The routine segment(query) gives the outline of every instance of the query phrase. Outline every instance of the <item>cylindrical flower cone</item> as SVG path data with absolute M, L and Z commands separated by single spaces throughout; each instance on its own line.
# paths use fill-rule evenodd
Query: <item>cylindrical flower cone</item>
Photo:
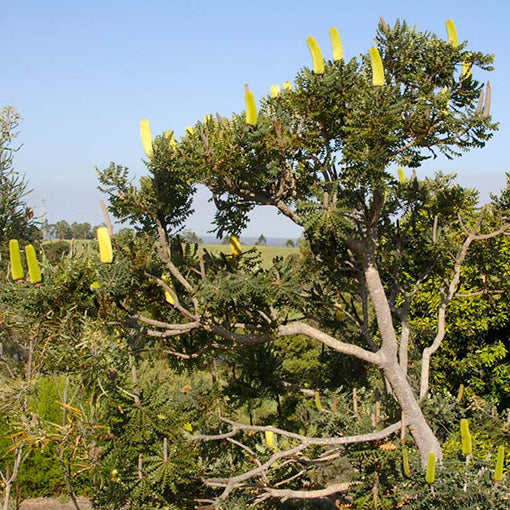
M 494 481 L 497 482 L 501 482 L 503 477 L 504 458 L 505 448 L 504 446 L 499 446 L 494 477 Z
M 240 256 L 242 253 L 240 242 L 237 236 L 233 235 L 230 238 L 230 242 L 231 252 L 233 256 Z
M 333 51 L 333 60 L 336 62 L 343 60 L 343 47 L 341 39 L 338 32 L 337 28 L 333 27 L 329 29 L 329 33 Z
M 11 270 L 11 275 L 14 281 L 23 278 L 24 274 L 23 265 L 22 267 L 21 258 L 19 244 L 17 240 L 14 239 L 9 241 L 10 260 Z
M 454 47 L 458 47 L 458 37 L 455 25 L 453 21 L 453 20 L 450 19 L 445 22 L 446 26 L 448 38 L 448 42 Z
M 411 472 L 409 463 L 408 452 L 406 448 L 404 448 L 402 452 L 403 462 L 403 470 L 406 477 L 407 477 L 411 476 Z
M 384 69 L 381 57 L 379 52 L 376 47 L 372 47 L 369 51 L 371 61 L 372 69 L 372 82 L 374 86 L 382 86 L 385 84 Z
M 267 447 L 272 450 L 274 447 L 274 442 L 273 444 L 274 436 L 274 435 L 272 431 L 265 431 L 265 439 Z
M 152 158 L 153 152 L 153 146 L 152 148 L 153 140 L 151 130 L 150 123 L 148 119 L 143 119 L 140 123 L 140 134 L 143 148 L 145 153 L 149 159 Z
M 434 483 L 435 479 L 435 475 L 436 457 L 435 453 L 431 452 L 430 452 L 428 457 L 426 473 L 426 481 L 429 485 L 430 484 Z
M 165 289 L 164 291 L 165 299 L 169 304 L 174 305 L 175 303 L 175 299 L 173 293 Z M 170 289 L 175 293 L 175 289 L 173 284 L 171 280 L 168 276 L 164 275 L 161 279 L 165 282 Z
M 34 284 L 39 283 L 42 279 L 37 259 L 34 247 L 30 244 L 25 247 L 25 251 L 30 280 Z
M 311 36 L 307 38 L 307 43 L 312 57 L 313 63 L 313 70 L 314 74 L 320 75 L 324 74 L 325 69 L 324 60 L 319 46 L 316 41 L 314 37 Z
M 110 236 L 106 227 L 99 227 L 97 230 L 97 238 L 99 243 L 99 247 L 100 261 L 104 263 L 111 263 L 113 260 L 113 253 Z
M 257 112 L 255 99 L 252 91 L 248 90 L 245 92 L 246 114 L 246 123 L 254 127 L 257 123 Z
M 469 429 L 469 423 L 467 419 L 461 419 L 460 424 L 461 431 L 461 435 L 462 451 L 463 455 L 470 455 L 472 452 L 472 442 L 471 435 Z
M 319 391 L 316 390 L 314 394 L 314 398 L 316 407 L 318 411 L 321 411 L 322 407 L 320 397 Z
M 275 98 L 276 97 L 279 95 L 280 91 L 280 86 L 278 85 L 272 85 L 270 89 L 271 97 Z

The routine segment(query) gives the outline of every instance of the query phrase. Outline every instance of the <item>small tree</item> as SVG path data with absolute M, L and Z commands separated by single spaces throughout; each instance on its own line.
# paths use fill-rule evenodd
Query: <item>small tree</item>
M 139 220 L 159 233 L 162 261 L 174 280 L 172 309 L 162 322 L 131 310 L 130 316 L 153 337 L 173 336 L 173 354 L 191 358 L 213 349 L 246 349 L 299 336 L 317 341 L 327 349 L 358 360 L 361 364 L 379 369 L 388 392 L 400 408 L 403 417 L 380 430 L 336 438 L 308 437 L 268 426 L 253 426 L 222 418 L 232 431 L 195 439 L 222 440 L 244 430 L 276 434 L 294 444 L 270 457 L 267 463 L 239 475 L 210 481 L 212 486 L 225 488 L 220 499 L 272 469 L 281 459 L 291 459 L 317 444 L 330 448 L 331 459 L 341 445 L 381 439 L 408 427 L 424 465 L 431 451 L 440 459 L 441 447 L 419 404 L 428 394 L 431 358 L 445 337 L 447 309 L 460 287 L 462 266 L 472 243 L 495 237 L 510 228 L 498 207 L 477 208 L 477 193 L 457 186 L 450 177 L 417 178 L 422 161 L 442 154 L 451 159 L 472 148 L 483 147 L 496 127 L 489 114 L 490 90 L 475 79 L 473 69 L 491 70 L 492 56 L 466 50 L 466 43 L 458 44 L 450 26 L 450 42 L 398 22 L 391 28 L 381 19 L 376 36 L 376 47 L 358 60 L 345 61 L 334 34 L 334 60 L 325 63 L 314 40 L 309 42 L 314 62 L 313 71 L 305 67 L 296 77 L 294 88 L 264 98 L 258 113 L 251 91 L 246 91 L 247 111 L 228 119 L 218 115 L 197 124 L 178 145 L 166 134 L 145 145 L 151 177 L 144 177 L 139 190 L 133 186 L 125 193 L 126 169 L 112 166 L 100 175 L 100 183 L 110 195 L 111 208 L 119 219 L 128 219 L 136 207 Z M 234 254 L 222 264 L 177 257 L 171 248 L 171 226 L 164 215 L 175 221 L 189 214 L 190 206 L 182 207 L 197 182 L 210 188 L 217 210 L 215 219 L 217 235 L 239 234 L 248 222 L 248 213 L 257 205 L 271 206 L 303 229 L 307 249 L 300 265 L 278 261 L 266 272 L 252 264 L 248 255 Z M 416 310 L 416 295 L 426 281 L 438 304 L 435 318 L 429 322 L 428 341 L 420 356 L 409 320 Z M 313 497 L 310 492 L 260 485 L 261 498 Z M 152 198 L 162 185 L 161 175 L 181 185 L 159 205 Z M 344 490 L 350 485 L 335 484 L 316 493 L 323 496 Z M 472 295 L 479 291 L 476 282 L 462 282 Z M 396 177 L 396 164 L 409 168 Z M 159 279 L 160 285 L 169 292 L 168 284 Z
M 261 246 L 265 246 L 267 245 L 267 241 L 264 235 L 262 234 L 261 234 L 258 239 L 256 243 L 256 245 Z
M 17 129 L 21 120 L 21 115 L 11 106 L 1 108 L 0 115 L 0 244 L 5 247 L 7 239 L 20 238 L 27 240 L 32 240 L 36 232 L 33 220 L 33 211 L 26 205 L 25 200 L 28 194 L 27 181 L 15 171 L 13 165 L 14 154 L 19 148 L 12 145 L 18 134 Z
M 0 110 L 0 249 L 7 256 L 6 249 L 9 239 L 21 239 L 26 242 L 37 238 L 37 229 L 34 224 L 32 209 L 26 205 L 25 200 L 28 193 L 26 180 L 14 170 L 13 163 L 14 154 L 19 148 L 12 145 L 18 134 L 17 129 L 21 120 L 19 113 L 12 107 L 5 107 Z M 3 381 L 7 381 L 6 386 L 19 384 L 28 386 L 32 379 L 32 356 L 34 347 L 32 334 L 26 330 L 24 335 L 14 334 L 4 322 L 6 313 L 3 306 L 0 310 L 2 324 L 0 330 L 0 376 Z M 11 488 L 16 480 L 22 459 L 22 447 L 16 447 L 5 457 L 0 470 L 0 475 L 3 485 L 3 508 L 8 509 Z M 13 409 L 26 409 L 27 403 L 26 394 L 19 395 L 19 387 L 13 398 L 3 398 L 2 421 L 9 426 L 12 419 Z M 0 258 L 0 266 L 4 265 Z
M 203 242 L 202 238 L 201 238 L 194 232 L 190 230 L 183 230 L 180 235 L 181 239 L 186 243 L 191 244 L 202 244 Z
M 90 223 L 86 222 L 81 223 L 73 222 L 70 226 L 72 233 L 72 238 L 77 239 L 92 239 L 92 230 L 91 232 L 92 227 Z
M 61 220 L 56 223 L 54 228 L 55 234 L 56 237 L 61 240 L 64 239 L 72 239 L 73 237 L 73 231 L 71 227 L 67 221 L 65 220 Z

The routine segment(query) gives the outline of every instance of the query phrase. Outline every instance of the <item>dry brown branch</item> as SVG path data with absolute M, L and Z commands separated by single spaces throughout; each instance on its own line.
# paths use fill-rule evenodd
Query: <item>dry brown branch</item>
M 379 431 L 351 436 L 327 438 L 315 437 L 309 437 L 294 433 L 270 426 L 262 426 L 242 424 L 220 416 L 221 421 L 230 425 L 238 431 L 242 430 L 258 432 L 262 432 L 271 431 L 275 434 L 291 438 L 300 441 L 307 446 L 314 445 L 321 445 L 326 446 L 352 444 L 379 440 L 383 439 L 399 430 L 401 425 L 400 421 L 385 428 Z
M 295 384 L 288 382 L 284 381 L 280 381 L 276 383 L 285 388 L 287 388 L 295 390 L 305 395 L 306 396 L 314 398 L 315 394 L 314 390 L 303 388 Z
M 251 457 L 256 464 L 260 467 L 262 466 L 262 465 L 254 451 L 242 443 L 231 438 L 227 438 L 227 441 L 233 444 L 246 451 Z M 268 483 L 267 474 L 264 472 L 262 475 L 266 484 Z
M 381 367 L 383 359 L 379 352 L 376 353 L 368 351 L 356 345 L 344 343 L 328 334 L 313 327 L 308 324 L 296 322 L 290 324 L 279 326 L 277 335 L 281 337 L 299 335 L 303 335 L 316 340 L 338 352 L 361 359 Z
M 327 497 L 337 493 L 344 492 L 354 485 L 361 483 L 362 482 L 345 482 L 333 484 L 323 489 L 312 490 L 308 491 L 304 490 L 278 489 L 268 487 L 264 489 L 265 493 L 257 498 L 256 503 L 260 503 L 269 498 L 277 498 L 284 502 L 293 499 L 318 499 Z
M 140 314 L 135 314 L 131 317 L 138 321 L 153 327 L 169 330 L 180 331 L 186 331 L 200 326 L 199 321 L 195 321 L 188 323 L 181 324 L 179 323 L 174 324 L 160 321 L 146 317 Z
M 217 441 L 226 440 L 248 452 L 257 464 L 256 468 L 231 478 L 214 478 L 204 481 L 210 487 L 224 488 L 223 493 L 218 497 L 218 501 L 226 499 L 232 490 L 245 486 L 246 482 L 260 476 L 267 480 L 267 472 L 271 469 L 280 468 L 290 463 L 299 463 L 306 466 L 327 462 L 341 455 L 338 448 L 342 445 L 381 440 L 400 430 L 401 426 L 400 422 L 391 425 L 379 431 L 353 436 L 326 438 L 304 436 L 270 426 L 262 426 L 242 424 L 220 416 L 221 421 L 231 426 L 231 431 L 214 435 L 195 435 L 189 438 L 190 441 Z M 299 445 L 286 450 L 274 453 L 265 463 L 261 463 L 251 449 L 239 441 L 232 438 L 242 431 L 263 433 L 271 431 L 275 434 L 299 441 Z M 330 446 L 338 447 L 328 451 L 323 457 L 311 460 L 303 456 L 301 452 L 313 445 Z M 264 485 L 249 485 L 261 489 L 271 497 L 285 497 L 285 490 L 268 487 Z M 312 498 L 321 496 L 312 496 L 317 491 L 293 491 L 293 498 Z M 298 478 L 305 471 L 292 476 L 292 479 Z M 332 486 L 322 490 L 329 491 Z M 286 459 L 282 464 L 277 462 Z M 298 494 L 307 494 L 302 497 Z
M 457 298 L 465 298 L 478 297 L 484 295 L 493 295 L 504 294 L 504 290 L 498 290 L 482 289 L 484 290 L 467 293 L 456 293 L 455 296 Z

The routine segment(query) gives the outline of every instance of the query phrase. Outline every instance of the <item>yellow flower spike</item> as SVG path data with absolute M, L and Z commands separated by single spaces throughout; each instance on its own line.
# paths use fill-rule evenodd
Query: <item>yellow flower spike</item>
M 174 131 L 172 130 L 166 130 L 163 135 L 168 141 L 169 148 L 173 150 L 177 147 L 177 143 L 175 137 Z
M 203 116 L 203 123 L 206 124 L 211 120 L 212 120 L 212 115 L 210 114 L 208 114 Z
M 193 431 L 193 427 L 192 427 L 191 423 L 187 422 L 184 426 L 184 428 L 187 432 L 191 433 Z
M 255 99 L 252 91 L 249 90 L 246 85 L 245 90 L 246 116 L 246 123 L 254 127 L 257 123 L 257 112 Z
M 174 305 L 175 303 L 175 299 L 171 292 L 165 289 L 164 291 L 165 299 L 169 304 Z M 171 280 L 168 276 L 164 275 L 163 275 L 161 279 L 165 282 L 170 289 L 175 293 L 175 288 Z
M 153 146 L 152 148 L 153 141 L 150 123 L 148 119 L 144 119 L 140 121 L 140 132 L 142 144 L 145 153 L 149 159 L 152 158 L 153 152 Z
M 403 460 L 403 470 L 406 477 L 407 477 L 411 476 L 411 472 L 409 464 L 408 453 L 407 449 L 405 447 L 402 452 Z
M 39 283 L 42 279 L 34 247 L 30 244 L 25 247 L 25 251 L 28 269 L 30 279 L 33 284 Z
M 274 435 L 272 431 L 265 431 L 265 439 L 267 447 L 272 450 L 274 447 L 273 438 L 274 440 Z
M 426 481 L 429 485 L 430 484 L 434 483 L 435 479 L 436 456 L 434 452 L 430 452 L 428 456 L 427 466 L 426 473 Z
M 337 321 L 341 321 L 345 319 L 345 312 L 341 304 L 339 303 L 335 303 L 335 318 Z
M 450 19 L 445 22 L 446 26 L 448 38 L 448 42 L 454 47 L 458 47 L 458 37 L 455 25 L 453 21 L 453 20 Z
M 240 256 L 242 253 L 240 242 L 237 236 L 233 234 L 230 238 L 230 244 L 231 252 L 233 256 Z
M 280 91 L 280 86 L 278 85 L 271 85 L 270 91 L 271 95 L 271 97 L 275 98 L 279 95 Z
M 449 109 L 450 103 L 449 97 L 450 95 L 449 89 L 445 88 L 443 88 L 442 90 L 441 88 L 440 94 L 441 96 L 446 98 L 447 99 L 445 105 L 441 108 L 441 112 L 444 114 L 447 114 Z
M 113 253 L 110 236 L 107 227 L 98 227 L 97 232 L 97 238 L 99 243 L 99 247 L 100 261 L 103 263 L 111 263 L 113 260 Z
M 322 407 L 321 403 L 320 396 L 319 392 L 316 390 L 314 394 L 314 399 L 316 407 L 318 411 L 321 411 Z
M 457 397 L 457 402 L 461 403 L 464 394 L 464 390 L 465 388 L 463 384 L 460 384 Z
M 372 72 L 372 82 L 374 86 L 382 86 L 385 84 L 384 69 L 381 57 L 379 52 L 376 47 L 369 48 L 369 55 L 371 60 Z
M 341 39 L 338 32 L 337 28 L 332 27 L 329 29 L 329 33 L 333 51 L 333 60 L 336 62 L 343 60 L 343 47 Z
M 461 78 L 463 79 L 467 79 L 472 76 L 472 64 L 469 62 L 463 61 L 462 64 L 462 71 Z
M 404 170 L 402 168 L 398 168 L 398 172 L 399 182 L 402 184 L 406 182 L 406 178 Z
M 21 261 L 21 258 L 19 244 L 17 240 L 14 239 L 9 241 L 10 260 L 11 268 L 11 275 L 14 281 L 23 278 L 24 272 Z
M 504 446 L 499 446 L 498 448 L 498 452 L 495 471 L 494 476 L 494 481 L 497 482 L 501 482 L 503 477 L 504 458 L 505 448 Z
M 467 419 L 460 419 L 461 436 L 462 450 L 463 455 L 470 455 L 472 452 L 472 444 L 471 435 L 469 431 L 469 423 Z
M 313 70 L 314 74 L 320 75 L 324 74 L 325 69 L 324 60 L 319 46 L 316 41 L 314 37 L 311 36 L 307 38 L 307 43 L 312 57 L 313 63 Z
M 192 126 L 188 126 L 185 128 L 185 132 L 186 136 L 191 136 L 194 132 L 194 127 Z

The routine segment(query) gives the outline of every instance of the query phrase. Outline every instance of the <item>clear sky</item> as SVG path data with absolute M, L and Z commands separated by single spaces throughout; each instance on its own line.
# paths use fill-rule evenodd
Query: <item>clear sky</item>
M 112 161 L 127 166 L 139 177 L 144 171 L 138 121 L 149 118 L 155 135 L 172 128 L 179 135 L 207 113 L 229 114 L 244 109 L 244 83 L 249 83 L 256 97 L 267 94 L 271 84 L 291 80 L 303 65 L 311 65 L 305 37 L 314 35 L 327 59 L 331 52 L 327 29 L 336 25 L 342 38 L 346 59 L 366 52 L 372 43 L 380 15 L 391 25 L 397 17 L 446 38 L 445 19 L 454 19 L 460 40 L 469 40 L 471 48 L 496 54 L 494 73 L 477 73 L 476 78 L 491 81 L 493 96 L 491 113 L 501 128 L 483 150 L 474 151 L 455 161 L 439 159 L 428 164 L 422 173 L 438 170 L 458 172 L 460 183 L 480 188 L 483 197 L 500 189 L 505 181 L 510 141 L 510 62 L 509 49 L 510 3 L 506 0 L 422 1 L 327 0 L 227 1 L 119 0 L 17 0 L 1 4 L 0 30 L 4 47 L 0 88 L 0 105 L 13 105 L 24 117 L 19 140 L 24 144 L 15 159 L 15 168 L 26 175 L 33 191 L 29 201 L 40 214 L 44 194 L 50 223 L 60 219 L 98 224 L 102 222 L 95 168 L 104 168 Z M 266 208 L 255 213 L 246 234 L 297 238 L 300 230 Z M 201 235 L 209 229 L 213 210 L 203 190 L 195 202 L 196 213 L 187 225 Z

